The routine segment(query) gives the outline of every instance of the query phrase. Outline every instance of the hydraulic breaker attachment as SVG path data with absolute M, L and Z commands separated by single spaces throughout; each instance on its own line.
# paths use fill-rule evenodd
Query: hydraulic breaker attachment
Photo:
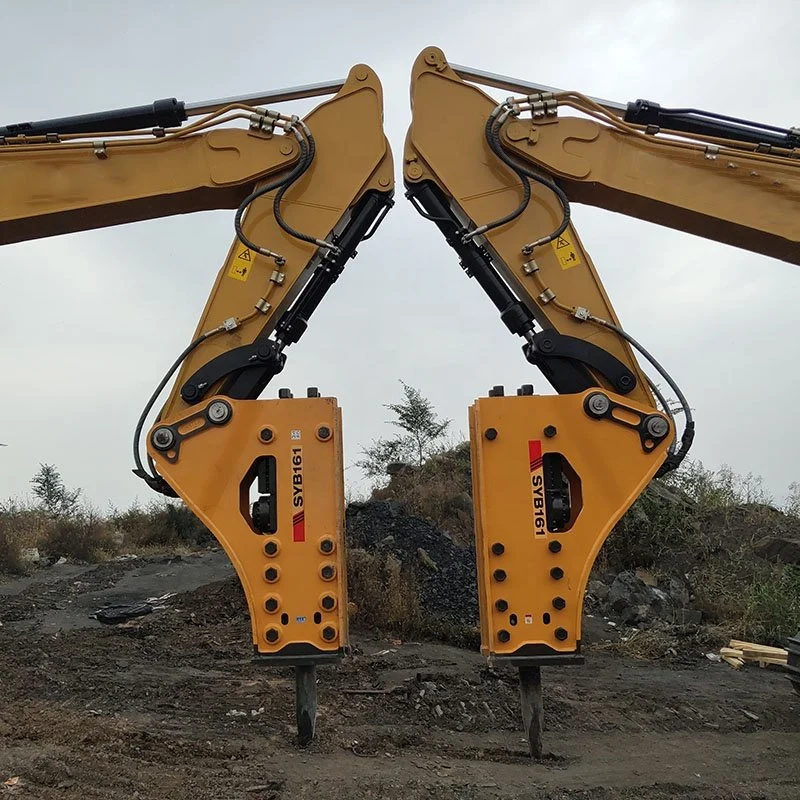
M 309 398 L 293 398 L 288 390 L 282 389 L 278 400 L 236 400 L 218 395 L 176 418 L 160 421 L 148 434 L 148 451 L 159 473 L 214 534 L 230 558 L 242 583 L 250 614 L 255 661 L 269 665 L 296 667 L 299 742 L 303 745 L 313 738 L 316 703 L 314 665 L 341 658 L 347 645 L 348 633 L 344 531 L 343 456 L 341 432 L 341 412 L 334 397 L 320 397 L 315 389 L 309 390 Z
M 541 697 L 539 669 L 542 665 L 581 664 L 581 617 L 583 596 L 593 562 L 612 528 L 647 485 L 666 458 L 674 433 L 670 419 L 649 407 L 605 390 L 593 389 L 580 394 L 553 396 L 530 395 L 523 386 L 518 396 L 501 396 L 497 386 L 489 398 L 479 398 L 469 410 L 482 652 L 492 660 L 519 666 L 525 727 L 534 757 L 541 757 Z

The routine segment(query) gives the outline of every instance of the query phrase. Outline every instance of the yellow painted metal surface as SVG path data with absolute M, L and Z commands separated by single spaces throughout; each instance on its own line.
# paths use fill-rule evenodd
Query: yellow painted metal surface
M 511 153 L 557 177 L 571 199 L 739 247 L 800 265 L 800 160 L 743 151 L 704 152 L 703 148 L 679 150 L 665 146 L 663 139 L 613 129 L 592 120 L 577 118 L 565 107 L 555 122 L 517 121 L 507 123 L 502 139 Z
M 171 131 L 165 137 L 96 135 L 82 140 L 0 145 L 0 244 L 208 209 L 237 208 L 251 192 L 287 174 L 298 164 L 299 146 L 293 135 L 278 130 L 268 135 L 236 127 Z M 383 130 L 383 93 L 377 74 L 365 64 L 353 65 L 344 84 L 334 96 L 316 106 L 303 118 L 316 142 L 316 157 L 306 172 L 285 194 L 281 209 L 287 223 L 303 233 L 324 240 L 343 226 L 357 202 L 370 190 L 391 194 L 394 187 L 392 152 Z M 189 408 L 179 395 L 185 379 L 220 354 L 271 333 L 281 314 L 289 307 L 310 276 L 321 255 L 320 247 L 293 237 L 280 228 L 273 211 L 274 190 L 255 200 L 244 214 L 242 229 L 251 242 L 285 256 L 285 263 L 278 268 L 274 260 L 254 254 L 249 265 L 243 263 L 243 246 L 235 237 L 218 272 L 193 338 L 213 329 L 232 317 L 243 322 L 235 330 L 207 339 L 183 362 L 173 389 L 161 412 L 170 417 Z
M 252 136 L 247 130 L 230 128 L 207 131 L 179 138 L 107 141 L 105 158 L 97 158 L 90 143 L 0 146 L 0 182 L 5 189 L 0 196 L 0 244 L 210 209 L 237 207 L 258 180 L 296 165 L 300 147 L 290 138 Z
M 369 190 L 391 192 L 394 184 L 392 153 L 383 131 L 383 100 L 381 84 L 376 74 L 366 65 L 353 66 L 343 87 L 333 98 L 320 104 L 304 118 L 316 141 L 316 157 L 307 172 L 286 193 L 282 208 L 285 220 L 297 230 L 321 239 L 327 238 L 341 224 L 357 201 Z M 168 416 L 188 408 L 178 393 L 184 381 L 198 369 L 216 356 L 271 332 L 280 316 L 289 306 L 310 276 L 319 249 L 316 245 L 291 237 L 279 227 L 273 212 L 274 191 L 254 200 L 243 220 L 243 231 L 252 242 L 282 254 L 286 259 L 286 264 L 277 268 L 283 276 L 278 284 L 272 278 L 277 266 L 272 259 L 256 256 L 248 273 L 241 279 L 231 280 L 231 272 L 241 274 L 239 240 L 234 240 L 214 283 L 194 335 L 215 327 L 231 316 L 245 317 L 261 297 L 266 297 L 270 306 L 268 313 L 255 315 L 233 333 L 209 339 L 194 351 L 183 364 L 163 411 Z
M 482 652 L 490 657 L 526 657 L 576 653 L 580 648 L 582 599 L 591 568 L 612 527 L 642 491 L 664 461 L 671 433 L 649 453 L 643 450 L 638 432 L 608 419 L 593 419 L 584 410 L 582 395 L 489 397 L 476 400 L 469 410 Z M 559 453 L 568 461 L 572 508 L 569 530 L 549 532 L 545 518 L 543 460 L 550 453 Z M 650 407 L 607 392 L 610 399 L 649 415 Z
M 210 425 L 203 416 L 182 425 L 181 420 L 202 411 L 221 397 L 212 397 L 191 413 L 160 421 L 187 435 L 177 450 L 162 454 L 148 442 L 148 450 L 159 472 L 214 534 L 232 561 L 244 589 L 250 614 L 253 642 L 256 654 L 289 659 L 301 657 L 340 655 L 348 636 L 341 412 L 335 398 L 300 398 L 238 401 L 224 398 L 234 412 L 226 425 Z M 274 456 L 276 467 L 277 531 L 273 534 L 257 533 L 249 517 L 249 476 L 256 461 L 263 456 Z M 277 632 L 277 641 L 269 642 L 269 631 Z M 268 442 L 261 432 L 269 430 Z
M 448 66 L 443 54 L 436 48 L 428 48 L 416 59 L 412 72 L 411 93 L 413 116 L 404 148 L 406 182 L 431 180 L 438 184 L 463 216 L 477 225 L 489 222 L 512 211 L 522 200 L 521 180 L 491 151 L 484 134 L 486 122 L 497 101 L 478 88 L 465 82 Z M 532 183 L 532 200 L 517 220 L 488 232 L 485 237 L 498 269 L 527 306 L 540 326 L 591 342 L 615 356 L 637 377 L 637 385 L 630 397 L 640 402 L 653 403 L 645 378 L 627 343 L 614 333 L 594 325 L 584 323 L 538 300 L 543 284 L 552 289 L 562 303 L 587 307 L 595 315 L 620 324 L 598 274 L 574 227 L 567 229 L 575 260 L 574 268 L 565 269 L 559 251 L 549 246 L 537 248 L 534 255 L 539 271 L 535 276 L 524 273 L 524 265 L 531 258 L 520 251 L 523 245 L 551 232 L 562 220 L 562 208 L 551 190 Z M 604 378 L 596 373 L 599 385 L 606 385 Z

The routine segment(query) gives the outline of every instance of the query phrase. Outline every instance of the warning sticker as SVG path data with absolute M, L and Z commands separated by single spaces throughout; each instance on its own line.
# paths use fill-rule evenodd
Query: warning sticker
M 551 242 L 551 245 L 559 261 L 561 268 L 565 270 L 579 265 L 582 263 L 576 249 L 573 244 L 573 237 L 568 228 L 561 236 Z
M 229 277 L 243 282 L 247 281 L 250 275 L 255 254 L 243 244 L 239 243 L 236 251 L 234 255 L 233 261 L 228 272 Z

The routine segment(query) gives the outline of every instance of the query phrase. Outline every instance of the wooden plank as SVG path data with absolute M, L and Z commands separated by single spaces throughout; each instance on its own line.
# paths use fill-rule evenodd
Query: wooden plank
M 768 659 L 777 659 L 783 663 L 787 663 L 787 655 L 785 654 L 778 655 L 776 654 L 760 653 L 744 650 L 742 656 L 743 660 L 756 662 L 761 659 L 767 658 Z
M 763 668 L 768 665 L 783 665 L 787 664 L 787 659 L 783 658 L 762 657 L 758 659 L 759 667 Z
M 755 643 L 738 640 L 730 640 L 728 647 L 733 649 L 737 649 L 761 653 L 767 655 L 781 656 L 787 653 L 786 649 L 763 645 Z
M 728 647 L 724 647 L 719 650 L 721 656 L 728 656 L 736 658 L 743 658 L 743 651 L 741 650 Z
M 721 656 L 723 660 L 735 669 L 740 669 L 744 662 L 740 659 L 729 656 Z

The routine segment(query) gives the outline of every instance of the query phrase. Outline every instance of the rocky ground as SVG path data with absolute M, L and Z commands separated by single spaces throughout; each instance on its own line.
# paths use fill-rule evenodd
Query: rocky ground
M 317 740 L 303 751 L 293 743 L 293 682 L 289 670 L 259 668 L 250 662 L 249 628 L 242 595 L 223 553 L 216 551 L 174 559 L 149 557 L 94 566 L 65 564 L 37 570 L 31 577 L 0 582 L 0 793 L 35 798 L 271 799 L 296 798 L 527 798 L 591 800 L 691 798 L 695 800 L 788 800 L 800 794 L 800 701 L 781 674 L 749 667 L 739 672 L 704 658 L 702 643 L 690 644 L 653 662 L 610 653 L 602 614 L 588 619 L 587 664 L 579 668 L 544 668 L 547 758 L 533 765 L 521 736 L 514 672 L 491 669 L 477 652 L 429 642 L 401 641 L 355 631 L 352 656 L 335 666 L 319 669 L 320 702 Z M 152 613 L 121 626 L 102 626 L 88 615 L 103 605 L 161 597 L 175 591 Z M 422 547 L 438 565 L 447 556 L 421 540 L 412 550 Z

